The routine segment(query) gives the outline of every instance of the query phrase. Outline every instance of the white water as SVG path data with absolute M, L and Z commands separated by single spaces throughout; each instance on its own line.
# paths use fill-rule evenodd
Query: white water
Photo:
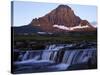
M 26 52 L 23 57 L 22 60 L 22 61 L 27 60 L 27 58 L 29 55 L 29 51 L 26 51 Z
M 48 45 L 44 51 L 43 50 L 41 51 L 33 52 L 35 51 L 31 52 L 33 51 L 29 52 L 31 51 L 26 51 L 26 52 L 23 56 L 22 61 L 18 61 L 14 63 L 18 65 L 19 64 L 31 64 L 29 65 L 34 64 L 35 64 L 35 65 L 39 63 L 40 66 L 41 64 L 42 66 L 43 62 L 50 63 L 50 62 L 54 63 L 58 62 L 55 60 L 58 59 L 62 61 L 62 62 L 59 63 L 59 64 L 48 67 L 51 68 L 55 68 L 53 67 L 58 68 L 58 70 L 62 70 L 61 69 L 63 70 L 67 68 L 69 68 L 67 67 L 73 64 L 78 64 L 88 62 L 88 61 L 91 57 L 92 60 L 92 58 L 94 59 L 90 62 L 95 63 L 95 58 L 96 60 L 95 55 L 96 55 L 95 52 L 96 54 L 96 49 L 88 49 L 74 50 L 66 50 L 65 49 L 64 54 L 62 58 L 62 59 L 57 56 L 59 56 L 62 54 L 58 52 L 60 51 L 61 53 L 61 49 L 65 47 L 67 47 L 67 45 L 50 45 L 49 47 Z M 39 60 L 37 59 L 42 58 Z M 71 46 L 73 45 L 68 45 Z

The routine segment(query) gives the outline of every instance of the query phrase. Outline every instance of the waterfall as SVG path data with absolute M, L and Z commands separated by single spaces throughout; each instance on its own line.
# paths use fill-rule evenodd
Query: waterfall
M 92 62 L 90 63 L 95 63 L 96 61 L 96 49 L 82 49 L 78 50 L 80 49 L 76 50 L 62 50 L 62 48 L 63 48 L 67 45 L 59 45 L 61 46 L 57 45 L 51 45 L 47 46 L 45 50 L 35 51 L 26 51 L 25 53 L 21 53 L 19 56 L 20 59 L 21 57 L 21 61 L 33 59 L 38 61 L 39 60 L 46 60 L 53 61 L 59 63 L 71 65 L 72 64 L 78 64 L 88 62 L 89 59 L 94 59 L 90 61 Z
M 71 64 L 71 63 L 73 59 L 75 54 L 76 54 L 76 51 L 72 51 L 69 56 L 67 62 L 67 64 Z
M 58 57 L 56 56 L 58 52 L 56 51 L 58 51 L 66 46 L 67 45 L 54 45 L 56 44 L 48 46 L 47 47 L 43 52 L 42 56 L 42 60 L 49 60 L 56 61 L 54 60 Z
M 25 51 L 27 52 L 23 55 L 22 61 L 25 60 L 27 60 L 28 59 L 29 51 Z
M 51 60 L 55 61 L 57 53 L 56 51 L 54 52 L 53 52 L 51 56 Z
M 46 70 L 49 71 L 61 71 L 70 70 L 70 68 L 74 69 L 73 68 L 77 69 L 79 68 L 83 68 L 88 67 L 86 68 L 91 68 L 92 65 L 94 67 L 97 63 L 97 49 L 92 47 L 93 48 L 89 47 L 85 48 L 87 49 L 74 49 L 74 47 L 76 48 L 80 46 L 73 46 L 73 44 L 54 44 L 52 45 L 46 45 L 46 48 L 43 50 L 29 50 L 25 51 L 21 50 L 16 50 L 15 53 L 16 57 L 15 58 L 17 59 L 13 61 L 15 62 L 13 63 L 16 68 L 16 71 L 20 72 L 22 71 L 26 72 L 24 71 L 30 70 L 34 72 L 37 71 L 37 72 L 40 71 L 38 72 L 42 71 L 41 72 Z M 18 59 L 17 57 L 18 55 Z
M 41 53 L 43 52 L 39 51 L 26 51 L 23 55 L 22 60 L 21 58 L 22 61 L 32 59 L 37 60 L 41 58 Z M 22 56 L 21 54 L 20 56 Z
M 66 63 L 70 55 L 71 51 L 65 51 L 65 53 L 63 57 L 62 63 Z
M 46 49 L 44 50 L 51 50 L 55 48 L 57 46 L 54 44 L 52 45 L 47 45 Z
M 57 59 L 62 60 L 62 63 L 71 64 L 75 64 L 85 62 L 87 62 L 89 58 L 92 58 L 93 56 L 94 51 L 92 50 L 81 50 L 83 51 L 75 50 L 76 51 L 73 50 L 71 51 L 65 51 L 65 52 L 62 59 L 59 59 L 60 54 L 57 56 L 58 51 L 43 51 L 42 55 L 41 56 L 41 60 L 50 60 L 55 61 Z M 36 53 L 27 51 L 23 56 L 22 61 L 25 60 L 31 59 L 35 59 L 35 60 L 39 59 L 40 56 L 38 55 L 40 54 L 36 55 L 34 54 Z
M 42 60 L 49 60 L 52 52 L 50 52 L 44 51 L 42 55 Z
M 94 62 L 97 61 L 95 59 L 97 58 L 93 56 L 97 55 L 95 54 L 96 52 L 95 48 L 94 50 L 85 49 L 87 50 L 82 49 L 84 50 L 77 50 L 65 51 L 65 53 L 63 57 L 62 63 L 71 64 L 69 65 L 74 64 L 76 64 L 88 62 L 88 61 L 90 58 L 94 58 L 95 61 Z M 91 61 L 93 62 L 93 60 Z
M 85 62 L 90 58 L 92 58 L 94 54 L 94 50 L 88 50 L 88 49 L 84 51 L 79 60 L 79 62 Z

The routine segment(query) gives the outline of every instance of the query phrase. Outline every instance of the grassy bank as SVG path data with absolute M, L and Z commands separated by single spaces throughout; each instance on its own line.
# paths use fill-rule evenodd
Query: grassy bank
M 90 35 L 86 34 L 82 34 L 76 35 L 75 34 L 69 35 L 63 34 L 65 35 L 59 34 L 61 35 L 42 35 L 34 34 L 32 35 L 14 35 L 13 37 L 14 41 L 30 41 L 43 42 L 66 42 L 79 41 L 84 41 L 82 40 L 89 41 L 96 41 L 97 39 L 97 38 L 96 34 L 91 34 L 93 35 L 88 34 Z

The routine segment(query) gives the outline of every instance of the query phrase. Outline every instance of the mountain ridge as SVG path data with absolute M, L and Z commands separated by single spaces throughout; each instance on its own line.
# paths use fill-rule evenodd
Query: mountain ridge
M 40 29 L 40 31 L 48 32 L 65 32 L 76 31 L 80 31 L 78 32 L 83 31 L 93 31 L 97 29 L 95 28 L 86 20 L 82 20 L 79 16 L 75 15 L 74 11 L 71 9 L 72 8 L 66 5 L 59 5 L 58 7 L 54 9 L 50 12 L 43 16 L 38 18 L 34 18 L 30 23 L 28 26 L 32 26 L 30 27 L 35 28 L 36 28 L 38 32 L 39 30 L 37 29 Z

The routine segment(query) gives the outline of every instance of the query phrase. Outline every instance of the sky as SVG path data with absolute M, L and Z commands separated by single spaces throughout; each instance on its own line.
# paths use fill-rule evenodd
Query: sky
M 29 24 L 32 20 L 34 18 L 42 17 L 43 16 L 50 12 L 50 11 L 54 9 L 61 4 L 55 3 L 47 3 L 39 2 L 41 3 L 37 2 L 30 2 L 18 1 L 14 1 L 13 4 L 13 13 L 12 11 L 13 15 L 13 26 L 21 26 Z M 74 9 L 74 13 L 82 19 L 84 20 L 88 20 L 91 24 L 93 21 L 93 23 L 97 22 L 97 7 L 95 6 L 88 5 L 90 6 L 86 5 L 81 5 L 71 4 L 73 5 L 65 3 L 64 5 L 67 5 L 71 7 L 72 9 L 73 11 Z

